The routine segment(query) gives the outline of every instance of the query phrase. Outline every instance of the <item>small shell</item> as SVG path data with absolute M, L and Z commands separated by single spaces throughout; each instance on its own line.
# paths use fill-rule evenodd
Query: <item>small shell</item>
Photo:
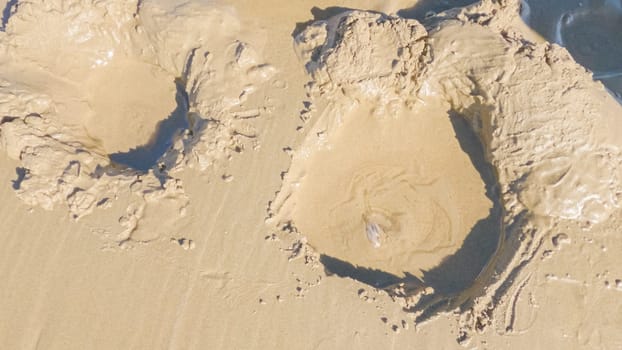
M 381 227 L 377 224 L 372 222 L 368 222 L 366 225 L 366 234 L 367 238 L 373 246 L 374 248 L 378 248 L 381 246 L 381 242 L 380 242 L 383 231 Z

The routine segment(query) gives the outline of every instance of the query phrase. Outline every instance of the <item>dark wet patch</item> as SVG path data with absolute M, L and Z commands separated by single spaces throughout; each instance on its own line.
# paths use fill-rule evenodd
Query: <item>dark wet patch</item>
M 182 81 L 178 78 L 175 83 L 177 87 L 176 99 L 177 107 L 166 119 L 157 124 L 155 136 L 146 144 L 126 152 L 110 154 L 109 157 L 113 162 L 136 170 L 145 172 L 157 165 L 158 161 L 172 145 L 177 135 L 181 132 L 189 128 L 188 113 L 189 104 L 187 94 Z
M 594 72 L 594 78 L 600 80 L 616 97 L 622 101 L 622 62 L 620 58 L 622 54 L 622 3 L 613 1 L 596 0 L 522 0 L 521 16 L 527 25 L 537 32 L 550 42 L 556 43 L 566 47 L 575 60 L 580 64 Z
M 441 12 L 458 7 L 464 7 L 478 2 L 480 0 L 420 0 L 412 7 L 398 11 L 398 15 L 405 18 L 414 19 L 421 21 L 426 18 Z
M 3 10 L 2 15 L 2 19 L 0 29 L 0 31 L 4 31 L 6 30 L 6 26 L 8 23 L 9 19 L 14 11 L 16 10 L 18 4 L 18 0 L 9 0 L 6 4 L 5 8 Z

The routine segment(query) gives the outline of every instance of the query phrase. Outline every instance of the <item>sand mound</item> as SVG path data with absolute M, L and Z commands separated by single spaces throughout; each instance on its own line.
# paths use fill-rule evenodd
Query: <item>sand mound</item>
M 563 49 L 545 44 L 536 46 L 497 28 L 508 18 L 484 16 L 500 5 L 485 3 L 429 19 L 425 27 L 414 20 L 355 11 L 312 24 L 296 38 L 297 51 L 313 79 L 308 86 L 320 108 L 302 146 L 298 149 L 273 208 L 278 222 L 290 221 L 322 256 L 328 271 L 377 286 L 389 286 L 396 294 L 406 297 L 406 308 L 417 313 L 420 322 L 440 310 L 469 309 L 463 324 L 480 328 L 491 322 L 493 310 L 554 226 L 565 219 L 589 226 L 605 221 L 617 207 L 621 190 L 619 140 L 610 126 L 620 108 Z M 464 119 L 481 142 L 484 165 L 473 163 L 452 136 L 450 116 Z M 488 194 L 484 188 L 486 166 L 495 170 Z M 482 234 L 475 223 L 489 221 Z M 469 139 L 456 130 L 457 139 Z

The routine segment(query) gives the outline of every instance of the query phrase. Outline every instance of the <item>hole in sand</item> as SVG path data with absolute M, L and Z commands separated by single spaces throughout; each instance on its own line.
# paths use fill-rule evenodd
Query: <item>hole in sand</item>
M 602 81 L 618 98 L 622 97 L 622 51 L 622 3 L 618 0 L 546 0 L 524 0 L 522 4 L 521 16 L 527 24 L 549 41 L 565 46 L 577 62 L 594 72 L 594 78 Z
M 128 60 L 114 60 L 103 66 L 94 69 L 87 82 L 89 94 L 89 103 L 93 111 L 85 126 L 89 134 L 99 140 L 113 162 L 142 171 L 150 169 L 172 144 L 176 135 L 188 127 L 187 113 L 188 109 L 188 99 L 183 82 L 157 66 L 141 62 Z
M 453 293 L 469 287 L 495 252 L 499 230 L 499 209 L 494 192 L 495 180 L 491 169 L 484 161 L 482 148 L 472 130 L 460 117 L 442 112 L 439 108 L 423 107 L 416 111 L 403 110 L 391 116 L 377 116 L 370 106 L 362 106 L 346 116 L 341 126 L 328 137 L 325 147 L 310 156 L 306 172 L 299 185 L 292 214 L 293 220 L 312 246 L 322 255 L 321 260 L 329 272 L 358 280 L 376 287 L 381 287 L 405 280 L 421 280 L 442 293 Z

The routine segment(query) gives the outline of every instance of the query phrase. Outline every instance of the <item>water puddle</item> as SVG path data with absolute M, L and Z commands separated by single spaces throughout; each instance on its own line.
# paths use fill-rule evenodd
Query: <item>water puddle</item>
M 478 0 L 419 0 L 415 5 L 410 8 L 399 11 L 398 15 L 402 17 L 411 19 L 422 20 L 425 18 L 450 9 L 467 6 L 478 2 Z
M 594 78 L 601 81 L 621 103 L 622 101 L 622 46 L 622 1 L 618 0 L 523 0 L 522 4 L 521 15 L 525 23 L 549 41 L 566 47 L 576 61 L 593 72 Z

